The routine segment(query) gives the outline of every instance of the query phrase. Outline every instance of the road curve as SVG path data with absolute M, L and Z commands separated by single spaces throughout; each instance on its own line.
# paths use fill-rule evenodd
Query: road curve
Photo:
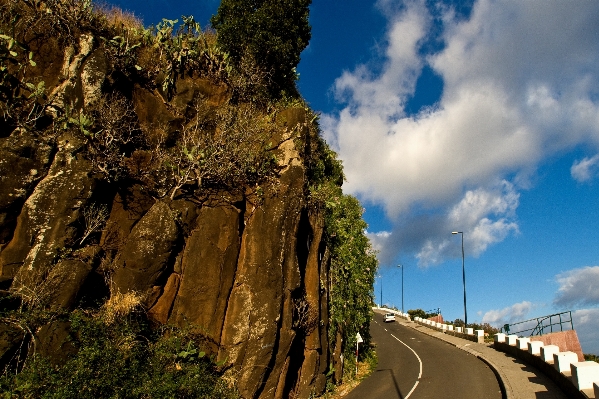
M 492 370 L 483 362 L 474 356 L 453 346 L 396 322 L 385 324 L 381 314 L 375 313 L 370 331 L 376 346 L 378 365 L 377 370 L 344 398 L 349 399 L 423 399 L 427 398 L 442 399 L 472 398 L 481 399 L 502 399 L 499 384 Z

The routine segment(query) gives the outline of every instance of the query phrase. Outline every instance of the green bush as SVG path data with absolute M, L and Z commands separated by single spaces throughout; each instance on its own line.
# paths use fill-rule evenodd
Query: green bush
M 311 37 L 311 28 L 308 21 L 310 0 L 222 0 L 217 14 L 212 17 L 211 24 L 217 30 L 219 46 L 227 52 L 237 67 L 241 65 L 244 57 L 249 56 L 266 74 L 270 75 L 269 92 L 276 97 L 285 92 L 289 95 L 298 95 L 295 86 L 296 75 L 295 68 L 300 60 L 300 54 L 307 45 Z
M 133 314 L 107 324 L 100 314 L 77 311 L 70 315 L 71 335 L 78 352 L 61 365 L 52 365 L 50 360 L 38 355 L 33 356 L 19 373 L 5 372 L 0 378 L 0 391 L 4 392 L 2 398 L 204 398 L 238 398 L 237 392 L 222 379 L 220 367 L 213 362 L 211 358 L 199 349 L 201 342 L 200 336 L 191 331 L 166 326 L 156 330 L 151 329 L 142 314 Z
M 329 338 L 332 344 L 336 338 L 337 331 L 341 330 L 343 335 L 344 353 L 344 360 L 352 364 L 355 360 L 356 333 L 360 333 L 364 340 L 363 348 L 369 348 L 370 339 L 369 328 L 372 317 L 373 285 L 378 263 L 375 252 L 365 234 L 367 226 L 362 217 L 363 208 L 357 199 L 351 196 L 341 194 L 331 198 L 327 205 L 325 224 L 327 242 L 331 251 L 330 277 L 331 281 L 330 302 L 330 323 Z
M 419 308 L 417 309 L 411 309 L 407 311 L 407 312 L 413 320 L 416 317 L 420 317 L 424 319 L 426 319 L 437 316 L 439 315 L 436 313 L 428 313 L 423 310 Z
M 585 361 L 593 361 L 599 363 L 599 356 L 594 354 L 585 354 L 587 353 L 583 354 Z

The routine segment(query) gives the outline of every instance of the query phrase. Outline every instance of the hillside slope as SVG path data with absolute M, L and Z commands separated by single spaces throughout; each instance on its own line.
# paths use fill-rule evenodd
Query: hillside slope
M 343 178 L 339 163 L 320 137 L 313 113 L 298 99 L 269 100 L 261 89 L 267 76 L 250 63 L 241 71 L 232 70 L 211 33 L 202 33 L 191 17 L 186 19 L 177 33 L 172 20 L 148 30 L 117 10 L 97 11 L 87 2 L 60 0 L 40 2 L 2 0 L 2 48 L 0 142 L 0 266 L 4 313 L 38 309 L 58 315 L 82 309 L 98 309 L 133 298 L 131 306 L 115 312 L 120 318 L 139 308 L 152 324 L 194 329 L 212 360 L 233 377 L 242 398 L 304 397 L 324 391 L 330 364 L 341 368 L 342 338 L 330 339 L 330 254 L 325 226 L 327 187 L 338 190 Z M 30 325 L 4 323 L 0 332 L 0 359 L 4 366 L 20 368 L 23 341 L 39 353 L 55 354 L 74 338 L 70 322 L 52 315 Z

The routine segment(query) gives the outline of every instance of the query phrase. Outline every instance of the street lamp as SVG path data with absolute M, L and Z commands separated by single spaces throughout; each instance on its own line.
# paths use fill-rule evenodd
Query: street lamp
M 379 274 L 380 280 L 380 308 L 384 307 L 383 306 L 382 291 L 382 283 L 383 281 L 382 276 L 383 275 Z
M 465 276 L 464 255 L 464 243 L 463 232 L 454 231 L 452 234 L 459 234 L 461 235 L 462 245 L 462 261 L 463 277 L 464 297 L 464 313 L 465 317 L 464 322 L 465 323 L 464 328 L 467 326 L 467 318 L 466 297 L 466 281 Z
M 398 265 L 398 268 L 401 268 L 402 272 L 402 313 L 404 313 L 404 274 L 403 276 L 404 267 L 402 265 Z

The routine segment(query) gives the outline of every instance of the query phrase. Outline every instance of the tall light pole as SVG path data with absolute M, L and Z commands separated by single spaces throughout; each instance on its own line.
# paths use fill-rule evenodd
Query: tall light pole
M 404 266 L 402 265 L 398 265 L 398 268 L 401 268 L 402 272 L 402 313 L 404 313 L 404 276 L 403 272 L 404 270 Z
M 464 243 L 463 232 L 455 231 L 451 233 L 454 234 L 459 234 L 461 235 L 462 245 L 462 261 L 463 277 L 464 297 L 464 318 L 465 316 L 464 322 L 465 324 L 464 329 L 467 325 L 467 318 L 466 297 L 466 281 L 465 276 L 464 255 Z
M 382 275 L 379 275 L 380 279 L 380 308 L 384 307 L 383 306 L 382 291 L 382 281 L 383 283 Z

